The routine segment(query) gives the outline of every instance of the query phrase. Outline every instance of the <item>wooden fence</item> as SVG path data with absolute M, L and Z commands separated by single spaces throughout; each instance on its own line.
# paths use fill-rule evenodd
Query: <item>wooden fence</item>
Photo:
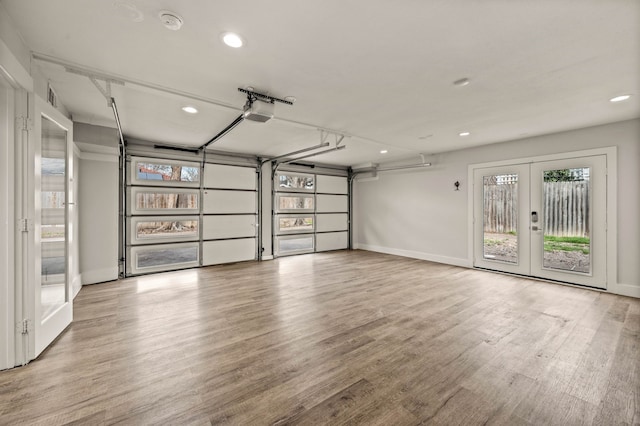
M 590 198 L 588 182 L 583 181 L 567 182 L 545 182 L 543 190 L 543 201 L 544 211 L 539 212 L 544 223 L 540 222 L 540 225 L 544 225 L 545 234 L 557 236 L 589 236 L 590 231 L 588 222 Z M 512 184 L 488 185 L 484 187 L 484 231 L 491 233 L 502 233 L 517 232 L 517 183 Z

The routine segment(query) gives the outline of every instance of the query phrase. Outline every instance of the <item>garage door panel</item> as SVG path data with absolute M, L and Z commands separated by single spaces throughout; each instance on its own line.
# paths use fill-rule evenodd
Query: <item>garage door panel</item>
M 318 214 L 316 218 L 316 228 L 317 232 L 344 231 L 348 230 L 348 213 L 338 213 L 336 214 Z
M 336 195 L 316 194 L 316 212 L 348 212 L 348 195 Z
M 248 237 L 255 237 L 256 231 L 256 215 L 223 215 L 221 216 L 205 216 L 203 222 L 203 239 L 208 240 L 217 239 Z
M 341 194 L 348 194 L 348 182 L 346 177 L 333 176 L 321 175 L 317 175 L 316 190 L 318 193 Z
M 322 233 L 316 234 L 316 251 L 324 251 L 344 249 L 348 248 L 348 232 L 334 232 L 330 233 Z
M 248 238 L 244 239 L 208 241 L 203 243 L 203 266 L 243 261 L 255 260 L 256 254 L 256 242 L 255 238 Z
M 217 190 L 205 190 L 203 200 L 203 210 L 204 214 L 213 214 L 256 213 L 256 193 L 252 191 Z
M 256 190 L 256 171 L 254 168 L 212 164 L 205 164 L 204 175 L 204 184 L 205 188 L 222 188 L 229 189 Z

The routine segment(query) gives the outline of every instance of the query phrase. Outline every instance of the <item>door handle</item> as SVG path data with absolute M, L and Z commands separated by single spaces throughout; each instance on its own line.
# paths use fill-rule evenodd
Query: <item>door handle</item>
M 532 225 L 531 228 L 532 231 L 540 231 L 541 229 L 536 225 Z

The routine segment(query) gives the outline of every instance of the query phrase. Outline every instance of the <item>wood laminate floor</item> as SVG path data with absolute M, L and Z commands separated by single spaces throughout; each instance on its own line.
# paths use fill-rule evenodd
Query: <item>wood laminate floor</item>
M 0 372 L 0 424 L 19 424 L 257 424 L 473 425 L 477 424 L 534 425 L 639 425 L 640 421 L 640 300 L 609 294 L 376 253 L 352 251 L 290 257 L 259 263 L 248 263 L 173 272 L 84 287 L 75 300 L 75 318 L 69 329 L 37 360 L 24 367 Z

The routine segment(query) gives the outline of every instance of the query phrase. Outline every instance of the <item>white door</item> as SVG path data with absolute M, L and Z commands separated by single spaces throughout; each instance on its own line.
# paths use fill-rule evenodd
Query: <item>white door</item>
M 497 167 L 480 168 L 474 169 L 474 266 L 484 268 L 606 289 L 606 155 L 599 155 Z
M 606 155 L 595 156 L 535 163 L 531 164 L 531 239 L 532 243 L 531 262 L 531 275 L 556 280 L 606 289 Z
M 34 280 L 34 341 L 30 355 L 31 359 L 36 357 L 72 322 L 72 301 L 70 257 L 71 249 L 70 245 L 75 237 L 71 233 L 71 221 L 75 200 L 72 181 L 73 175 L 72 123 L 58 111 L 36 96 L 35 110 L 34 143 L 34 213 L 34 240 L 35 267 Z
M 529 261 L 530 257 L 530 238 L 527 207 L 521 207 L 520 203 L 529 198 L 529 164 L 516 164 L 503 167 L 482 168 L 474 170 L 474 266 L 484 268 L 519 274 L 528 275 L 530 271 Z

